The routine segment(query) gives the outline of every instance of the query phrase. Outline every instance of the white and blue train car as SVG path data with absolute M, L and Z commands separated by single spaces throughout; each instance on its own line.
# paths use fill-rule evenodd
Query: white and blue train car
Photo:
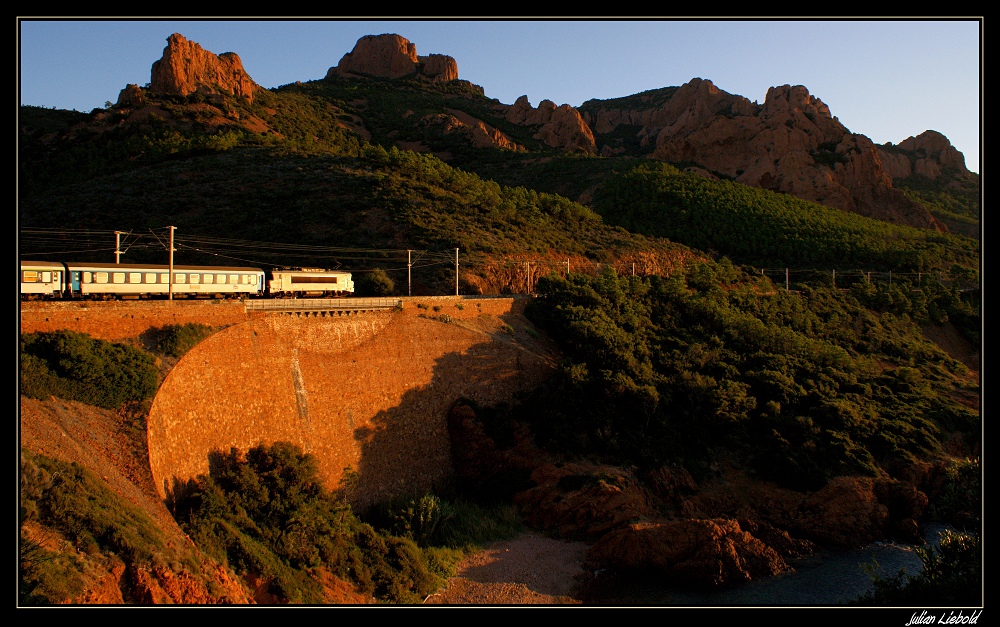
M 64 290 L 65 269 L 62 263 L 46 261 L 21 261 L 19 272 L 20 293 L 24 299 L 42 299 L 61 298 Z
M 250 267 L 200 266 L 174 266 L 172 287 L 170 279 L 170 267 L 165 265 L 114 264 L 108 263 L 66 263 L 66 292 L 69 297 L 105 299 L 120 298 L 142 298 L 167 296 L 172 292 L 175 298 L 227 298 L 262 295 L 265 285 L 265 275 L 263 269 Z

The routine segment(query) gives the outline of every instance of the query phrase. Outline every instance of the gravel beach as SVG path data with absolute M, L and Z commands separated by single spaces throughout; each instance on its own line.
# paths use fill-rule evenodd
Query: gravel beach
M 456 574 L 441 591 L 428 597 L 424 604 L 457 605 L 580 605 L 572 595 L 589 578 L 589 573 L 580 566 L 589 545 L 582 542 L 570 542 L 548 538 L 530 531 L 512 540 L 497 543 L 464 559 L 458 566 Z

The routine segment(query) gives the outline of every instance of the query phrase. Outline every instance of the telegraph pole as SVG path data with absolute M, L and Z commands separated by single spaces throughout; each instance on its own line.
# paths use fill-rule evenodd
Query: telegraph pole
M 169 268 L 168 285 L 169 293 L 168 300 L 173 301 L 174 261 L 174 233 L 177 227 L 173 226 L 169 226 L 170 231 L 169 242 Z
M 408 256 L 407 270 L 408 272 L 407 279 L 408 277 L 408 296 L 412 296 L 411 267 L 412 269 L 411 250 L 407 250 Z
M 120 265 L 120 257 L 121 253 L 120 248 L 120 236 L 124 232 L 115 231 L 116 240 L 116 244 L 115 255 L 116 259 L 115 263 Z
M 459 248 L 455 248 L 455 295 L 458 296 L 459 294 Z

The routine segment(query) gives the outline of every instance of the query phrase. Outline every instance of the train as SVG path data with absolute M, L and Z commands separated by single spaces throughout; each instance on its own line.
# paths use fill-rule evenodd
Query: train
M 173 298 L 325 298 L 350 296 L 355 292 L 351 272 L 316 268 L 291 267 L 266 270 L 255 267 L 173 265 L 173 282 L 170 278 L 170 265 L 33 261 L 21 260 L 19 274 L 21 300 L 50 299 L 80 299 L 99 300 L 169 298 L 172 292 Z

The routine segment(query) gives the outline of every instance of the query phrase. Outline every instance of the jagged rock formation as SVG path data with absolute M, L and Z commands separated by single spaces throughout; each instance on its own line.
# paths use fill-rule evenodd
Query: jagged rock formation
M 542 141 L 549 147 L 574 149 L 590 154 L 596 154 L 597 150 L 593 133 L 578 110 L 567 104 L 557 106 L 551 100 L 542 100 L 537 109 L 531 107 L 525 94 L 509 107 L 504 105 L 506 120 L 521 125 L 537 125 L 541 127 L 533 137 Z
M 885 168 L 891 177 L 895 179 L 907 178 L 915 173 L 933 179 L 939 178 L 944 170 L 950 169 L 962 174 L 968 174 L 963 154 L 953 147 L 945 136 L 933 130 L 928 130 L 915 137 L 912 136 L 895 146 L 888 144 L 879 147 L 879 155 Z
M 448 55 L 434 54 L 418 57 L 415 45 L 397 34 L 367 35 L 358 40 L 353 50 L 343 56 L 337 66 L 329 69 L 326 77 L 361 75 L 389 78 L 399 78 L 413 75 L 437 82 L 445 82 L 459 78 L 456 60 Z
M 170 36 L 162 58 L 152 64 L 150 89 L 153 93 L 184 96 L 197 92 L 208 94 L 221 94 L 241 96 L 252 101 L 254 93 L 261 89 L 244 70 L 239 56 L 231 51 L 217 55 L 203 49 L 199 44 L 186 40 L 181 34 L 175 33 Z
M 892 176 L 883 163 L 884 153 L 866 136 L 850 133 L 822 102 L 802 86 L 785 85 L 769 89 L 763 106 L 719 89 L 710 81 L 696 78 L 673 91 L 665 102 L 651 107 L 636 106 L 633 110 L 604 106 L 594 101 L 584 104 L 586 122 L 593 124 L 599 134 L 606 134 L 625 124 L 639 127 L 636 133 L 637 145 L 651 150 L 648 156 L 667 162 L 697 164 L 693 171 L 707 171 L 742 183 L 788 194 L 866 216 L 919 227 L 945 230 L 926 209 L 892 187 Z M 936 141 L 927 138 L 925 151 L 937 150 L 951 164 L 957 160 Z M 610 154 L 621 150 L 606 144 L 601 151 Z
M 644 571 L 653 570 L 675 582 L 712 588 L 723 588 L 735 584 L 774 576 L 792 569 L 776 551 L 742 529 L 736 520 L 691 520 L 633 523 L 604 535 L 589 549 L 587 561 L 600 567 Z
M 493 147 L 513 151 L 525 151 L 524 147 L 518 144 L 501 131 L 465 112 L 455 109 L 450 109 L 443 113 L 429 115 L 422 118 L 418 124 L 425 127 L 434 128 L 443 135 L 448 135 L 461 132 L 472 146 L 479 148 Z

